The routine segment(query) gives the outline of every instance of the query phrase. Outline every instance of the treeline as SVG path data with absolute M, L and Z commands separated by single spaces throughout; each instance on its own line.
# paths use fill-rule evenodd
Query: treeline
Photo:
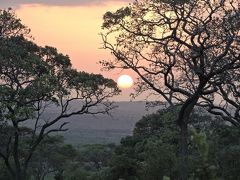
M 30 179 L 42 180 L 47 179 L 51 179 L 60 180 L 64 179 L 69 180 L 117 180 L 121 179 L 128 180 L 157 180 L 170 179 L 175 180 L 179 179 L 179 145 L 178 136 L 179 138 L 179 129 L 175 122 L 177 112 L 179 108 L 175 107 L 161 110 L 156 113 L 143 117 L 136 125 L 132 136 L 122 138 L 120 145 L 109 144 L 105 145 L 101 144 L 87 145 L 77 148 L 64 143 L 63 138 L 59 136 L 49 136 L 42 141 L 31 160 L 27 176 Z M 191 121 L 189 133 L 189 179 L 200 180 L 237 180 L 240 176 L 240 131 L 238 128 L 225 124 L 218 119 L 214 119 L 202 112 L 195 112 L 191 117 Z M 6 167 L 1 160 L 0 165 L 1 172 L 0 173 L 1 180 L 11 179 Z M 30 129 L 25 128 L 25 141 L 20 147 L 24 155 L 25 145 L 29 143 L 27 135 Z M 3 140 L 3 134 L 1 134 L 1 140 Z

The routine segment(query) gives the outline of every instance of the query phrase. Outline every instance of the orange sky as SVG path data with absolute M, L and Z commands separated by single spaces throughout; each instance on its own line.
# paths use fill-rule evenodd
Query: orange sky
M 120 74 L 128 74 L 133 76 L 133 73 L 116 71 L 104 72 L 101 71 L 101 65 L 97 64 L 100 60 L 111 58 L 110 53 L 105 50 L 100 49 L 101 45 L 101 38 L 99 34 L 101 32 L 102 16 L 107 11 L 113 11 L 129 3 L 119 2 L 114 2 L 110 2 L 103 5 L 79 6 L 52 6 L 32 4 L 27 4 L 19 6 L 16 10 L 17 15 L 32 31 L 31 33 L 35 39 L 36 43 L 43 46 L 47 45 L 55 47 L 61 52 L 70 56 L 74 68 L 92 73 L 100 73 L 107 77 L 114 79 L 116 81 Z M 129 100 L 129 93 L 132 92 L 132 89 L 123 90 L 121 97 L 116 98 L 119 100 Z
M 108 10 L 112 10 L 116 9 L 122 5 L 120 3 L 116 5 L 109 4 L 104 6 L 81 6 L 77 7 L 55 6 L 33 5 L 26 5 L 20 6 L 20 8 L 16 10 L 17 15 L 21 18 L 24 24 L 31 28 L 34 37 L 36 42 L 40 45 L 50 45 L 56 47 L 61 52 L 70 56 L 74 67 L 80 70 L 91 72 L 100 72 L 100 66 L 95 63 L 100 60 L 108 56 L 108 52 L 99 49 L 101 46 L 101 39 L 99 35 L 101 31 L 102 15 Z

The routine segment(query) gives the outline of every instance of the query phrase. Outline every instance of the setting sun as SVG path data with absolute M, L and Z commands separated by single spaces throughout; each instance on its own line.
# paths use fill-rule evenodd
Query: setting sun
M 239 0 L 126 0 L 0 0 L 0 180 L 69 179 L 104 179 L 108 180 L 133 179 L 149 180 L 164 179 L 178 180 L 199 179 L 240 180 L 240 144 L 239 140 L 240 130 L 240 54 L 240 7 Z
M 131 76 L 127 75 L 122 75 L 118 78 L 117 83 L 120 88 L 125 88 L 123 89 L 128 88 L 132 87 L 133 83 L 133 80 Z

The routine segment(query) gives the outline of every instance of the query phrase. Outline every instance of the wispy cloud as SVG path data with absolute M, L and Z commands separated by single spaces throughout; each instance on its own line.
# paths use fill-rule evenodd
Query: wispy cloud
M 15 7 L 19 7 L 20 5 L 31 4 L 41 4 L 51 6 L 75 6 L 80 5 L 78 6 L 89 5 L 101 5 L 110 1 L 115 2 L 131 2 L 131 0 L 37 0 L 39 1 L 33 0 L 1 0 L 0 3 L 0 8 Z

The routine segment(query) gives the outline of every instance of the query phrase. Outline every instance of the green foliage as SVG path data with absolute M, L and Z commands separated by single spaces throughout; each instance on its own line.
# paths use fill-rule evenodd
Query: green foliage
M 158 140 L 153 140 L 152 142 L 150 139 L 146 145 L 144 152 L 144 157 L 145 161 L 142 167 L 142 172 L 139 172 L 141 180 L 147 179 L 162 180 L 164 176 L 173 177 L 173 173 L 176 177 L 177 173 L 177 166 L 176 147 L 173 145 L 167 144 L 162 142 L 161 140 L 157 141 Z
M 1 159 L 0 161 L 0 180 L 11 180 L 11 177 L 3 161 Z
M 104 21 L 103 26 L 102 24 L 102 28 L 109 28 L 114 25 L 116 25 L 123 19 L 131 14 L 131 9 L 129 7 L 125 7 L 125 8 L 118 9 L 117 11 L 113 13 L 114 12 L 106 12 L 103 17 Z
M 58 52 L 56 48 L 47 46 L 43 47 L 39 46 L 33 42 L 29 35 L 30 31 L 16 16 L 12 10 L 7 10 L 0 10 L 0 123 L 2 132 L 0 133 L 5 139 L 1 140 L 0 156 L 4 161 L 9 171 L 14 179 L 23 180 L 27 179 L 28 170 L 30 161 L 35 154 L 39 154 L 41 158 L 41 152 L 34 154 L 40 144 L 49 133 L 68 130 L 64 127 L 68 122 L 57 123 L 62 119 L 75 115 L 106 113 L 114 107 L 108 98 L 118 94 L 119 90 L 116 83 L 111 79 L 105 78 L 99 74 L 91 74 L 73 69 L 70 60 L 68 56 Z M 51 157 L 60 160 L 57 164 L 60 168 L 65 161 L 65 155 L 59 152 L 62 148 L 54 150 L 55 154 L 51 154 Z M 50 107 L 57 108 L 56 115 L 47 117 L 45 112 L 50 111 Z M 51 158 L 49 157 L 49 161 L 44 158 L 39 159 L 42 164 L 38 170 L 41 175 L 41 170 L 47 161 L 47 167 Z M 32 129 L 25 134 L 27 129 L 21 128 L 26 124 L 33 124 Z M 71 147 L 64 147 L 63 152 L 67 151 L 71 151 Z M 5 135 L 3 134 L 8 128 L 13 129 Z M 71 110 L 71 106 L 75 103 L 75 108 Z M 10 127 L 5 127 L 1 125 L 3 123 Z M 45 152 L 45 148 L 41 147 L 42 152 Z M 57 143 L 53 147 L 47 146 L 50 148 L 57 147 Z M 51 164 L 50 171 L 54 171 Z M 43 170 L 43 177 L 46 172 Z M 49 142 L 42 143 L 48 144 Z
M 114 144 L 102 145 L 103 144 L 88 145 L 81 147 L 77 149 L 70 145 L 64 144 L 63 137 L 59 136 L 47 136 L 39 145 L 32 158 L 29 165 L 28 176 L 33 179 L 40 180 L 47 179 L 53 177 L 57 180 L 65 179 L 70 180 L 76 180 L 80 179 L 85 180 L 104 180 L 111 179 L 110 177 L 109 162 L 112 156 L 115 146 Z M 0 173 L 0 179 L 4 178 L 3 180 L 11 179 L 11 178 L 3 161 L 0 160 L 0 166 L 2 170 Z M 27 149 L 25 148 L 31 139 L 26 138 L 21 147 L 23 155 Z
M 0 12 L 0 17 L 1 21 L 0 28 L 1 26 L 0 38 L 4 37 L 17 36 L 25 36 L 29 34 L 30 30 L 26 26 L 22 24 L 21 20 L 18 18 L 17 18 L 15 14 L 11 8 L 4 10 L 1 9 Z
M 210 138 L 211 141 L 210 146 L 210 151 L 212 160 L 217 164 L 218 169 L 217 174 L 224 179 L 229 180 L 234 180 L 239 178 L 240 176 L 240 141 L 239 136 L 240 138 L 240 132 L 239 128 L 235 127 L 231 127 L 222 125 L 218 128 L 214 130 L 214 132 Z
M 175 121 L 176 115 L 179 108 L 178 107 L 161 110 L 154 114 L 143 117 L 136 125 L 133 135 L 122 139 L 120 146 L 117 147 L 110 163 L 110 169 L 112 179 L 143 180 L 149 179 L 160 180 L 168 178 L 173 179 L 177 179 L 179 176 L 179 166 L 181 166 L 179 159 L 179 130 Z M 239 139 L 239 129 L 225 125 L 216 120 L 208 120 L 212 117 L 200 113 L 202 112 L 196 112 L 191 115 L 189 147 L 189 178 L 199 180 L 213 180 L 224 179 L 228 180 L 237 179 L 239 176 L 239 159 L 239 148 L 240 144 Z
M 174 122 L 174 118 L 175 112 L 178 108 L 170 108 L 167 110 L 161 110 L 154 114 L 143 117 L 136 125 L 134 131 L 133 136 L 127 137 L 121 140 L 121 144 L 116 150 L 111 163 L 112 167 L 111 166 L 112 171 L 113 179 L 117 179 L 120 178 L 128 180 L 133 179 L 138 179 L 142 180 L 147 179 L 161 179 L 165 176 L 173 177 L 173 176 L 177 177 L 177 173 L 176 169 L 177 161 L 176 153 L 178 144 L 178 129 Z
M 206 137 L 207 138 L 205 133 L 201 132 L 197 133 L 195 129 L 192 129 L 192 133 L 191 131 L 192 136 L 192 140 L 193 144 L 197 147 L 199 153 L 204 161 L 206 161 L 208 157 L 208 153 L 209 149 L 207 141 Z
M 151 115 L 144 116 L 136 125 L 133 135 L 123 138 L 120 145 L 116 146 L 112 144 L 106 145 L 99 144 L 83 146 L 77 149 L 69 145 L 64 144 L 62 137 L 56 136 L 48 136 L 42 141 L 31 160 L 28 175 L 37 179 L 53 177 L 57 180 L 67 179 L 68 180 L 116 180 L 120 179 L 131 180 L 141 180 L 152 179 L 156 180 L 175 179 L 179 178 L 179 146 L 178 142 L 179 130 L 174 120 L 178 107 L 158 111 L 158 112 Z M 240 141 L 239 143 L 240 129 L 223 124 L 218 121 L 209 121 L 209 116 L 199 114 L 196 111 L 192 116 L 191 127 L 189 132 L 190 136 L 189 153 L 189 179 L 200 180 L 217 180 L 222 179 L 231 180 L 235 180 L 239 178 L 240 156 Z M 7 179 L 9 175 L 3 161 L 0 161 L 0 166 L 2 170 L 0 174 L 2 178 Z M 23 154 L 27 146 L 23 144 L 20 146 Z M 25 134 L 28 134 L 32 130 L 25 128 Z M 25 137 L 25 144 L 28 144 L 29 139 Z M 10 127 L 8 132 L 12 132 Z M 201 123 L 198 122 L 201 118 Z
M 96 144 L 92 145 L 86 145 L 80 148 L 79 160 L 82 162 L 84 162 L 84 168 L 87 170 L 94 171 L 98 171 L 102 169 L 107 166 L 109 162 L 108 162 L 112 155 L 115 145 L 110 145 L 112 144 L 106 145 L 99 144 Z
M 68 180 L 76 180 L 80 179 L 85 180 L 105 180 L 109 179 L 109 170 L 108 168 L 110 159 L 112 156 L 114 148 L 115 150 L 115 145 L 111 144 L 106 145 L 97 144 L 93 145 L 88 145 L 81 147 L 80 148 L 77 155 L 73 161 L 69 163 L 65 164 L 65 170 L 62 176 Z

